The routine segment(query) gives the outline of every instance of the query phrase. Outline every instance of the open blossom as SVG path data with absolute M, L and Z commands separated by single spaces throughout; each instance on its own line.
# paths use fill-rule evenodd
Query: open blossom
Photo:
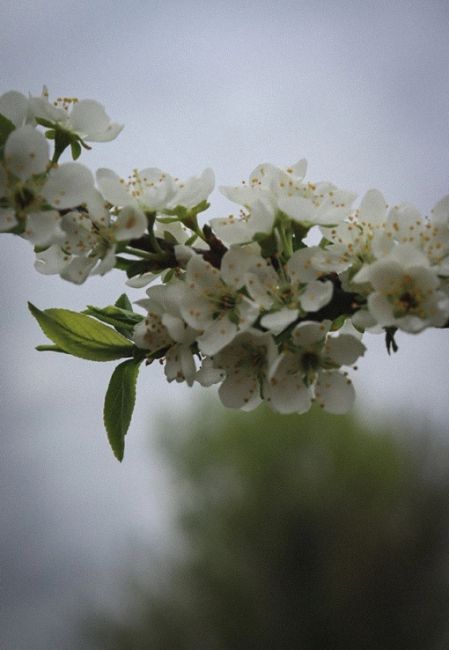
M 187 263 L 184 284 L 178 284 L 180 308 L 182 316 L 191 327 L 201 332 L 197 339 L 200 350 L 207 355 L 214 355 L 234 339 L 238 333 L 246 330 L 253 324 L 259 314 L 259 308 L 255 303 L 235 288 L 224 281 L 219 270 L 215 268 L 198 255 L 193 255 Z
M 409 244 L 398 245 L 387 257 L 363 268 L 352 280 L 356 283 L 369 283 L 373 289 L 367 297 L 367 306 L 370 313 L 377 323 L 385 327 L 392 326 L 413 333 L 418 332 L 429 326 L 441 326 L 449 319 L 449 298 L 442 290 L 442 286 L 436 273 L 431 269 L 428 261 L 424 254 Z
M 354 387 L 346 375 L 338 369 L 343 365 L 351 365 L 365 352 L 365 346 L 355 337 L 349 334 L 343 334 L 337 337 L 328 336 L 330 322 L 317 323 L 305 321 L 295 327 L 291 335 L 291 345 L 278 356 L 270 370 L 266 400 L 273 409 L 282 413 L 303 412 L 308 410 L 314 397 L 325 410 L 332 413 L 344 413 L 350 409 L 355 397 Z
M 96 101 L 88 99 L 80 100 L 76 98 L 58 97 L 55 101 L 50 102 L 47 89 L 44 87 L 42 95 L 38 97 L 31 97 L 29 101 L 32 114 L 36 118 L 42 118 L 57 125 L 62 129 L 76 134 L 83 140 L 97 142 L 105 142 L 113 140 L 123 130 L 123 125 L 112 122 L 101 104 Z
M 174 178 L 169 174 L 157 168 L 149 168 L 139 171 L 135 169 L 127 180 L 121 178 L 110 169 L 102 168 L 97 171 L 97 183 L 105 199 L 115 206 L 132 206 L 143 211 L 156 212 L 168 211 L 180 206 L 191 208 L 197 205 L 207 198 L 214 188 L 214 176 L 212 170 L 207 169 L 198 177 L 193 177 L 185 181 Z
M 244 410 L 251 410 L 255 408 L 261 403 L 269 369 L 278 355 L 277 348 L 271 335 L 255 330 L 249 330 L 236 336 L 234 340 L 213 357 L 213 363 L 214 367 L 223 371 L 225 376 L 219 390 L 220 399 L 225 406 Z

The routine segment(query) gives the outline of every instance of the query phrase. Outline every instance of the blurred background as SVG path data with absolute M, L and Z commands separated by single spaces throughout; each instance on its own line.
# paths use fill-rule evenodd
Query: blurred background
M 127 125 L 116 142 L 96 146 L 80 160 L 93 169 L 106 165 L 126 176 L 133 167 L 157 166 L 183 178 L 212 166 L 219 185 L 237 183 L 262 161 L 283 166 L 307 157 L 310 180 L 330 180 L 361 195 L 372 186 L 382 190 L 388 202 L 407 200 L 426 213 L 448 190 L 449 151 L 448 8 L 446 1 L 353 2 L 349 0 L 302 2 L 128 2 L 37 0 L 32 3 L 3 0 L 0 39 L 2 93 L 10 89 L 38 94 L 45 82 L 52 96 L 66 95 L 101 100 L 114 120 Z M 108 613 L 102 633 L 78 637 L 87 612 L 118 607 L 126 596 L 125 585 L 137 572 L 151 577 L 150 602 L 158 578 L 188 640 L 202 629 L 211 648 L 234 647 L 235 632 L 217 624 L 218 611 L 224 619 L 233 618 L 220 602 L 259 603 L 250 630 L 273 603 L 266 596 L 274 580 L 254 564 L 249 571 L 260 574 L 265 586 L 255 598 L 217 581 L 221 595 L 186 579 L 184 609 L 179 613 L 177 584 L 190 563 L 180 566 L 185 544 L 175 523 L 182 493 L 175 475 L 189 479 L 188 452 L 198 444 L 193 433 L 204 419 L 203 391 L 166 383 L 157 364 L 142 373 L 124 463 L 118 465 L 109 449 L 102 423 L 102 402 L 112 366 L 34 352 L 43 337 L 25 307 L 28 299 L 42 309 L 55 306 L 80 310 L 87 304 L 110 305 L 123 290 L 123 277 L 117 271 L 79 287 L 34 272 L 32 249 L 18 238 L 0 237 L 1 298 L 4 316 L 0 323 L 2 436 L 0 537 L 1 575 L 0 646 L 8 650 L 62 648 L 114 647 L 106 630 L 119 623 Z M 312 491 L 313 476 L 327 476 L 314 496 L 324 503 L 312 516 L 337 517 L 343 506 L 330 507 L 334 493 L 362 498 L 349 482 L 342 492 L 325 469 L 334 438 L 344 445 L 339 453 L 349 460 L 334 471 L 341 481 L 363 452 L 368 466 L 382 467 L 376 453 L 393 455 L 388 472 L 378 471 L 374 479 L 368 471 L 366 501 L 386 496 L 377 521 L 387 541 L 372 553 L 395 559 L 389 509 L 415 521 L 399 525 L 396 540 L 420 539 L 425 511 L 445 529 L 443 498 L 449 473 L 441 450 L 442 472 L 424 471 L 424 459 L 401 473 L 413 451 L 411 428 L 444 446 L 447 435 L 447 387 L 449 383 L 447 331 L 398 336 L 399 353 L 388 358 L 382 338 L 372 336 L 354 381 L 357 390 L 356 421 L 327 417 L 328 438 L 317 438 L 313 470 L 304 470 L 303 450 L 314 441 L 312 421 L 270 419 L 270 430 L 283 447 L 267 441 L 262 473 L 265 493 L 250 489 L 259 506 L 240 505 L 254 526 L 247 534 L 239 521 L 220 520 L 205 496 L 215 526 L 248 536 L 245 554 L 258 528 L 264 533 L 259 513 L 285 472 L 281 459 L 275 468 L 269 458 L 296 443 L 292 484 L 276 488 L 299 499 L 298 490 Z M 368 581 L 353 588 L 338 581 L 351 553 L 337 559 L 343 542 L 366 547 L 371 518 L 359 523 L 357 502 L 347 515 L 355 519 L 323 548 L 319 540 L 334 535 L 333 523 L 324 536 L 322 523 L 311 543 L 320 558 L 332 554 L 330 566 L 319 568 L 321 587 L 317 584 L 303 628 L 306 647 L 321 647 L 311 628 L 335 631 L 336 602 L 342 594 L 364 593 L 371 600 L 370 572 L 356 563 L 349 572 Z M 444 571 L 436 570 L 444 552 L 432 538 L 407 555 L 401 576 L 387 575 L 423 606 L 427 587 L 438 601 L 446 586 Z M 273 563 L 300 583 L 308 567 L 293 570 L 294 561 L 280 559 L 287 538 L 298 539 L 291 549 L 310 547 L 290 532 L 288 521 L 279 529 L 279 538 L 265 538 L 260 563 L 279 548 Z M 234 497 L 227 471 L 202 459 L 203 470 L 229 505 Z M 217 426 L 209 416 L 209 434 L 244 429 L 240 421 L 225 413 L 210 390 Z M 167 641 L 159 615 L 162 641 L 127 641 L 128 627 L 122 620 L 124 647 L 180 647 L 177 637 Z M 443 584 L 438 586 L 411 572 L 412 559 L 425 556 Z M 333 589 L 326 626 L 315 611 L 323 583 Z M 234 473 L 246 462 L 249 481 L 261 463 L 242 443 Z M 193 604 L 210 592 L 212 604 L 205 623 L 198 621 Z M 209 216 L 224 216 L 234 209 L 215 191 Z M 156 440 L 168 435 L 186 443 L 183 451 L 163 452 Z M 422 480 L 436 505 L 426 508 L 412 499 Z M 384 443 L 380 434 L 366 442 L 363 433 L 350 434 L 371 427 L 395 436 Z M 130 613 L 138 630 L 145 627 L 137 611 L 148 601 L 147 594 Z M 200 487 L 193 481 L 191 509 L 201 511 Z M 268 514 L 285 522 L 287 506 L 283 502 Z M 235 538 L 226 548 L 227 555 L 242 563 Z M 176 411 L 175 425 L 161 424 L 164 413 Z M 272 639 L 280 614 L 260 642 Z M 306 518 L 294 514 L 299 537 Z M 297 432 L 285 441 L 282 430 L 289 425 Z M 183 615 L 193 619 L 191 632 L 182 624 Z M 441 481 L 435 489 L 428 482 L 429 473 Z M 210 533 L 197 525 L 207 547 Z M 300 593 L 290 611 L 303 608 Z M 384 633 L 397 640 L 394 624 Z M 209 575 L 205 558 L 198 571 Z M 129 290 L 132 301 L 144 292 Z M 430 627 L 442 630 L 429 614 Z M 425 584 L 419 594 L 409 586 Z M 84 627 L 98 630 L 92 620 Z M 175 572 L 175 584 L 166 577 Z

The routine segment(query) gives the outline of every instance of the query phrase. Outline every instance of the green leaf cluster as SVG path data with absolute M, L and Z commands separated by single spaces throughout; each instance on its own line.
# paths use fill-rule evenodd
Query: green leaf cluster
M 41 345 L 36 348 L 40 351 L 48 351 L 61 352 L 92 361 L 108 361 L 126 358 L 113 372 L 106 394 L 104 406 L 104 422 L 110 444 L 116 458 L 121 461 L 124 454 L 124 439 L 130 424 L 136 397 L 136 384 L 140 364 L 145 357 L 144 351 L 136 347 L 130 339 L 134 326 L 144 317 L 132 311 L 132 305 L 124 293 L 117 301 L 115 305 L 102 308 L 90 306 L 83 314 L 65 309 L 49 309 L 42 311 L 29 302 L 29 308 L 44 333 L 52 341 L 53 345 Z

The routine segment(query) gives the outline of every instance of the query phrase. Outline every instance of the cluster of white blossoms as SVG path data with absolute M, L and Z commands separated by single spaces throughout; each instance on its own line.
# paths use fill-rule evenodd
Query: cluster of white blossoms
M 429 327 L 446 327 L 449 321 L 449 195 L 438 202 L 427 218 L 409 204 L 388 205 L 380 192 L 372 189 L 354 206 L 356 195 L 327 182 L 307 182 L 305 160 L 284 169 L 261 163 L 239 187 L 221 187 L 222 194 L 240 206 L 238 214 L 199 223 L 199 215 L 209 208 L 208 198 L 214 187 L 214 174 L 210 169 L 184 182 L 157 168 L 133 170 L 126 180 L 109 169 L 99 169 L 95 175 L 78 161 L 60 162 L 62 153 L 70 150 L 75 161 L 88 143 L 114 139 L 123 128 L 110 120 L 103 107 L 95 101 L 60 98 L 50 103 L 46 89 L 39 98 L 12 91 L 0 96 L 0 231 L 22 236 L 34 246 L 37 270 L 80 284 L 93 274 L 103 274 L 115 268 L 126 272 L 128 285 L 139 288 L 152 283 L 145 298 L 136 302 L 147 314 L 140 315 L 122 306 L 101 316 L 121 333 L 127 324 L 129 338 L 147 363 L 160 359 L 168 380 L 208 386 L 217 383 L 223 405 L 250 411 L 263 401 L 278 413 L 305 412 L 314 400 L 330 413 L 345 413 L 354 401 L 354 389 L 347 372 L 366 351 L 361 339 L 365 331 L 386 333 L 388 347 L 395 347 L 395 330 L 417 333 Z M 313 227 L 317 243 L 310 246 L 307 236 Z

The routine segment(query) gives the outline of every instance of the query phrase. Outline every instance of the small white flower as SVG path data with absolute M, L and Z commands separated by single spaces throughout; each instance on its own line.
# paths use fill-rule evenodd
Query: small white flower
M 43 118 L 58 125 L 62 129 L 75 133 L 83 140 L 95 142 L 103 142 L 110 141 L 116 138 L 123 128 L 123 125 L 112 122 L 101 104 L 96 101 L 88 99 L 82 100 L 75 98 L 59 98 L 53 103 L 49 102 L 48 93 L 45 86 L 41 97 L 31 97 L 29 101 L 32 112 L 35 118 Z
M 262 401 L 260 393 L 261 388 L 263 393 L 268 370 L 277 356 L 277 349 L 271 335 L 252 330 L 238 335 L 233 341 L 213 357 L 214 367 L 225 371 L 225 378 L 219 389 L 219 396 L 225 407 L 247 410 L 251 410 L 257 407 Z
M 419 251 L 410 245 L 404 244 L 396 247 L 389 256 L 370 265 L 362 268 L 354 278 L 354 282 L 370 283 L 374 291 L 368 295 L 368 309 L 373 318 L 383 327 L 392 326 L 413 333 L 418 332 L 429 326 L 442 326 L 447 320 L 449 316 L 449 300 L 440 289 L 440 282 L 434 271 L 429 268 L 429 263 L 423 253 Z

